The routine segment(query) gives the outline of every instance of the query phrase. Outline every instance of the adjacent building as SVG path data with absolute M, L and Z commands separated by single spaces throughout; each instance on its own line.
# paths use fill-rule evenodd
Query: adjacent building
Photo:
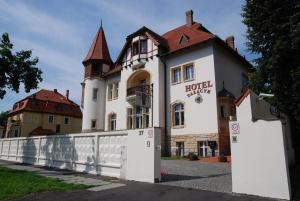
M 159 127 L 162 131 L 162 151 L 167 154 L 187 155 L 191 151 L 202 157 L 224 155 L 230 155 L 230 144 L 228 123 L 229 117 L 235 115 L 234 100 L 244 91 L 247 84 L 247 76 L 253 66 L 242 56 L 238 52 L 234 45 L 234 37 L 231 36 L 223 40 L 208 30 L 200 23 L 194 22 L 192 10 L 186 12 L 186 23 L 161 35 L 144 26 L 127 37 L 125 43 L 116 60 L 112 62 L 102 24 L 98 31 L 83 62 L 84 68 L 84 79 L 82 83 L 82 97 L 83 119 L 82 128 L 83 132 L 140 129 L 151 127 Z
M 67 90 L 65 96 L 61 94 L 55 89 L 52 91 L 43 89 L 19 101 L 14 104 L 12 110 L 9 112 L 8 117 L 6 133 L 6 137 L 24 137 L 42 135 L 62 134 L 77 133 L 81 133 L 82 119 L 82 113 L 79 105 L 78 105 L 69 99 L 69 90 Z

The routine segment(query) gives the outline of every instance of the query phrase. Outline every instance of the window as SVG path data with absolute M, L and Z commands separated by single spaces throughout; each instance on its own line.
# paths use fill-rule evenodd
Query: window
M 127 108 L 127 129 L 133 129 L 133 109 L 131 108 Z
M 16 129 L 14 131 L 14 137 L 19 137 L 19 131 L 20 130 Z
M 172 69 L 172 83 L 174 84 L 182 82 L 181 81 L 181 68 L 179 67 L 177 68 Z
M 49 115 L 48 118 L 48 123 L 54 123 L 54 116 L 53 115 Z
M 141 107 L 142 106 L 138 106 L 134 108 L 128 108 L 127 111 L 127 127 L 128 129 L 143 128 L 148 128 L 149 126 L 150 121 L 149 112 L 149 108 Z
M 119 83 L 111 83 L 113 84 L 109 84 L 108 87 L 108 100 L 117 99 L 118 97 L 119 87 Z
M 182 35 L 179 42 L 180 46 L 182 44 L 186 44 L 184 43 L 188 42 L 188 37 L 184 35 Z
M 96 128 L 96 120 L 91 120 L 91 128 L 94 129 Z
M 60 133 L 60 125 L 58 123 L 56 126 L 56 133 Z
M 69 124 L 69 117 L 64 117 L 64 124 L 67 125 Z
M 113 96 L 113 84 L 109 84 L 108 87 L 108 100 L 112 100 Z
M 137 42 L 133 42 L 132 47 L 132 56 L 134 56 L 138 54 L 139 54 L 139 41 L 135 41 Z
M 182 141 L 180 142 L 176 142 L 176 147 L 177 147 L 176 151 L 176 155 L 179 156 L 184 156 L 184 142 Z
M 144 40 L 140 40 L 140 53 L 143 54 L 147 53 L 147 39 L 142 39 Z
M 109 128 L 111 131 L 116 130 L 116 114 L 112 114 L 111 113 L 110 118 L 109 127 L 111 128 Z
M 94 88 L 93 91 L 93 100 L 97 100 L 97 98 L 98 88 Z
M 224 110 L 224 106 L 221 106 L 220 109 L 221 118 L 224 118 L 225 116 Z
M 180 103 L 179 103 L 173 105 L 173 126 L 175 127 L 179 127 L 184 126 L 184 104 Z
M 194 78 L 194 66 L 191 64 L 189 65 L 184 66 L 184 80 L 186 81 L 193 80 Z
M 118 91 L 119 85 L 120 84 L 116 83 L 114 85 L 114 98 L 117 99 L 118 97 Z
M 203 157 L 212 156 L 212 157 L 216 156 L 216 152 L 218 149 L 217 142 L 215 141 L 199 141 L 197 142 L 198 156 Z

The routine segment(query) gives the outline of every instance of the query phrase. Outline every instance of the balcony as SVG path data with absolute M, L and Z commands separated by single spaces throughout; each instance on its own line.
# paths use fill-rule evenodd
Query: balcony
M 132 87 L 127 89 L 127 97 L 126 99 L 131 105 L 136 106 L 150 107 L 150 85 L 140 85 L 138 86 Z

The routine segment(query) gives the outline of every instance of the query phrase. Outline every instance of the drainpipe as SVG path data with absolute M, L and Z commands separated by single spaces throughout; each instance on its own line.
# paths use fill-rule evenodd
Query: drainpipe
M 160 58 L 164 66 L 164 96 L 165 94 L 164 103 L 164 110 L 165 118 L 164 116 L 165 120 L 165 139 L 164 137 L 165 145 L 165 155 L 168 155 L 168 136 L 167 119 L 167 106 L 168 108 L 167 99 L 167 66 L 165 61 L 161 56 Z

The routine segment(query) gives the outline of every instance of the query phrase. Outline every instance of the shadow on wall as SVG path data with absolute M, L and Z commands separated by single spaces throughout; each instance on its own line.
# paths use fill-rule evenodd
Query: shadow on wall
M 27 164 L 32 164 L 36 163 L 37 159 L 37 157 L 36 159 L 38 152 L 37 154 L 37 149 L 35 144 L 35 140 L 40 140 L 38 139 L 28 138 L 23 140 L 22 139 L 22 144 L 21 148 L 23 152 L 23 157 L 21 158 L 21 162 Z

